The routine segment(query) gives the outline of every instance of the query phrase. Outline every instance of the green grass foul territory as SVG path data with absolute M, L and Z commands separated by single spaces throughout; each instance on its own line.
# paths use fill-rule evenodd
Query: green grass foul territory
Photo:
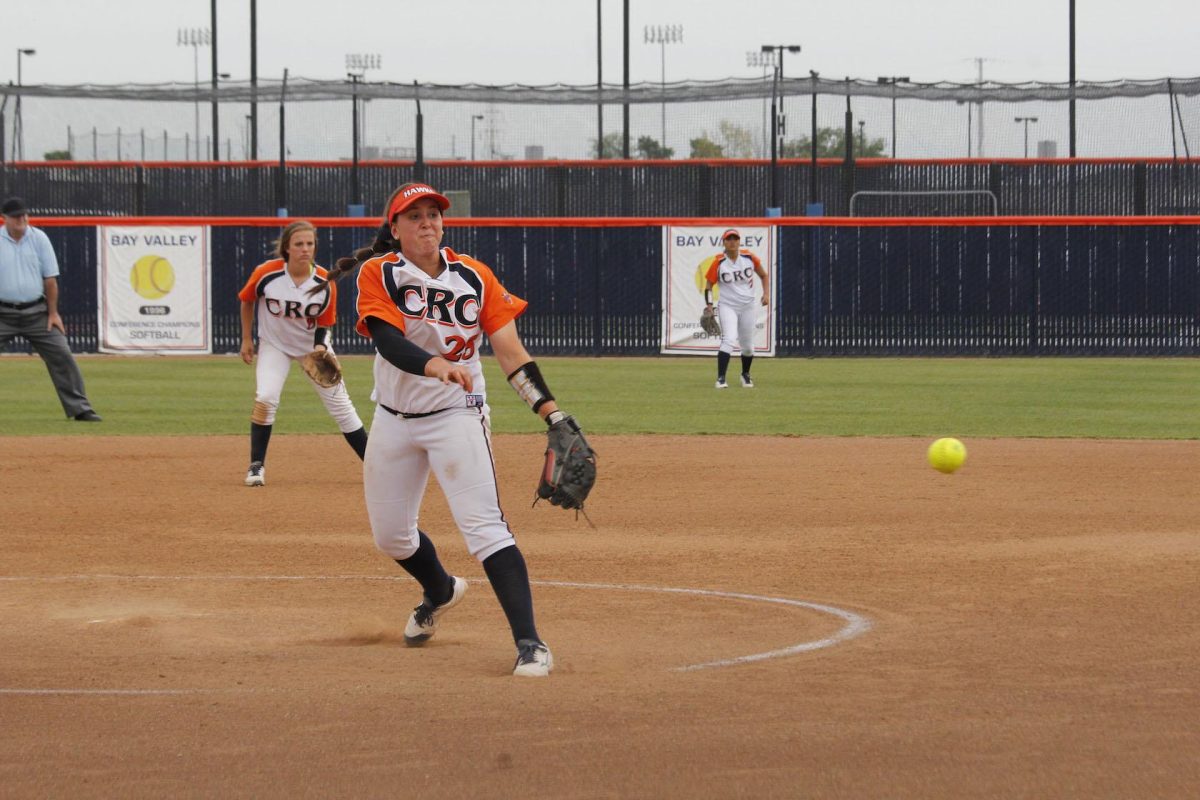
M 1135 358 L 889 358 L 755 359 L 756 389 L 744 390 L 737 381 L 738 359 L 731 360 L 729 389 L 714 390 L 715 357 L 609 358 L 557 357 L 538 360 L 563 409 L 578 416 L 586 432 L 598 434 L 733 434 L 815 436 L 893 436 L 1052 437 L 1200 439 L 1200 360 L 1184 358 L 1141 359 Z M 254 389 L 254 370 L 234 356 L 189 357 L 79 357 L 89 396 L 105 422 L 91 425 L 66 422 L 41 359 L 35 356 L 0 356 L 0 435 L 190 435 L 247 433 Z M 338 433 L 297 364 L 287 382 L 275 428 L 277 433 Z M 484 364 L 495 433 L 537 432 L 544 428 L 507 385 L 491 357 Z M 351 395 L 368 426 L 373 413 L 371 357 L 351 356 L 342 359 Z

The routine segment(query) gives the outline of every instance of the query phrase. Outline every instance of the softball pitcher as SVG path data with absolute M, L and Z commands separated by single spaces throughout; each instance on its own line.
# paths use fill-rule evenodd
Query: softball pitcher
M 266 483 L 264 465 L 270 438 L 283 387 L 293 361 L 299 361 L 314 349 L 331 350 L 330 330 L 336 319 L 336 285 L 328 281 L 326 270 L 315 264 L 315 227 L 307 221 L 296 221 L 285 227 L 276 245 L 276 257 L 256 267 L 238 295 L 241 302 L 241 358 L 248 365 L 254 363 L 253 323 L 257 314 L 259 340 L 255 400 L 251 417 L 250 465 L 243 482 L 248 486 L 262 486 Z M 328 389 L 313 383 L 315 390 L 348 442 L 361 459 L 366 451 L 367 433 L 354 407 L 343 380 Z
M 719 284 L 720 294 L 717 312 L 721 327 L 721 341 L 718 352 L 716 389 L 727 388 L 726 374 L 731 355 L 736 345 L 741 353 L 741 383 L 744 388 L 753 388 L 754 384 L 750 374 L 754 351 L 754 335 L 759 306 L 767 306 L 769 302 L 768 276 L 759 259 L 749 250 L 740 249 L 740 235 L 737 230 L 729 229 L 722 236 L 724 251 L 711 264 L 706 274 L 705 296 L 706 308 L 712 309 L 712 288 Z M 753 279 L 756 273 L 762 282 L 761 302 L 757 302 Z
M 442 246 L 443 217 L 450 201 L 431 187 L 420 183 L 403 185 L 389 198 L 383 223 L 372 246 L 339 261 L 333 279 L 358 267 L 357 332 L 370 337 L 377 351 L 374 367 L 376 409 L 364 469 L 364 492 L 375 544 L 420 583 L 425 595 L 408 620 L 404 634 L 407 645 L 422 646 L 435 634 L 442 614 L 462 601 L 468 582 L 445 571 L 431 539 L 418 527 L 419 510 L 431 470 L 435 474 L 470 553 L 480 561 L 506 617 L 517 649 L 514 676 L 547 676 L 553 667 L 552 655 L 535 628 L 532 596 L 526 563 L 500 506 L 492 449 L 489 410 L 479 351 L 485 333 L 501 368 L 527 404 L 552 427 L 571 420 L 560 411 L 538 368 L 521 342 L 514 320 L 526 310 L 527 302 L 507 292 L 487 265 Z

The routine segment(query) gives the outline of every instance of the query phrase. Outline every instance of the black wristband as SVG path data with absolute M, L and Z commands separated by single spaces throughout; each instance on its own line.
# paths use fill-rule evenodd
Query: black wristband
M 712 305 L 711 296 L 711 287 L 706 287 L 704 291 L 704 296 L 706 305 Z
M 318 346 L 324 346 L 328 349 L 330 349 L 330 330 L 326 327 L 316 327 L 314 334 L 314 349 Z

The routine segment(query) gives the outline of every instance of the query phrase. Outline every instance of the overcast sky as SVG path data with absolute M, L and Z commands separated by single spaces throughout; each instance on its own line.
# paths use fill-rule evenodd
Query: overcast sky
M 630 0 L 631 81 L 660 81 L 662 47 L 643 42 L 645 25 L 683 25 L 683 42 L 665 47 L 666 80 L 753 77 L 763 71 L 747 65 L 746 54 L 766 43 L 802 45 L 802 53 L 786 58 L 786 73 L 800 76 L 815 68 L 827 77 L 905 75 L 916 81 L 974 81 L 977 58 L 984 58 L 984 77 L 1002 82 L 1068 80 L 1068 0 L 744 0 L 732 3 L 709 0 Z M 596 82 L 596 0 L 446 0 L 420 3 L 392 0 L 258 0 L 259 76 L 277 78 L 287 66 L 293 75 L 315 78 L 342 78 L 347 53 L 379 53 L 383 68 L 370 72 L 367 79 L 452 84 L 586 84 Z M 35 48 L 37 55 L 22 59 L 23 82 L 56 84 L 193 81 L 193 50 L 177 45 L 177 30 L 210 26 L 210 0 L 4 0 L 0 20 L 0 80 L 16 80 L 17 48 Z M 1200 76 L 1200 3 L 1195 0 L 1077 0 L 1077 67 L 1079 80 Z M 249 78 L 249 0 L 217 0 L 220 71 Z M 602 0 L 605 82 L 622 82 L 622 0 Z M 210 73 L 209 51 L 202 49 L 200 79 Z

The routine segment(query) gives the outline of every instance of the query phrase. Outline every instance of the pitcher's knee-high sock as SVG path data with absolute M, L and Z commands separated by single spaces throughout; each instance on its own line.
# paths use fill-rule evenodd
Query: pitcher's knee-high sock
M 753 356 L 741 355 L 742 373 L 744 375 L 750 375 L 751 365 L 753 361 Z
M 540 640 L 535 626 L 531 591 L 526 563 L 518 547 L 514 545 L 503 549 L 485 559 L 483 565 L 493 589 L 510 625 L 515 643 L 525 639 Z
M 450 600 L 453 592 L 453 582 L 451 577 L 445 570 L 438 557 L 435 546 L 423 531 L 418 531 L 419 545 L 416 553 L 406 559 L 395 559 L 397 563 L 421 585 L 427 598 L 435 605 L 440 605 Z

